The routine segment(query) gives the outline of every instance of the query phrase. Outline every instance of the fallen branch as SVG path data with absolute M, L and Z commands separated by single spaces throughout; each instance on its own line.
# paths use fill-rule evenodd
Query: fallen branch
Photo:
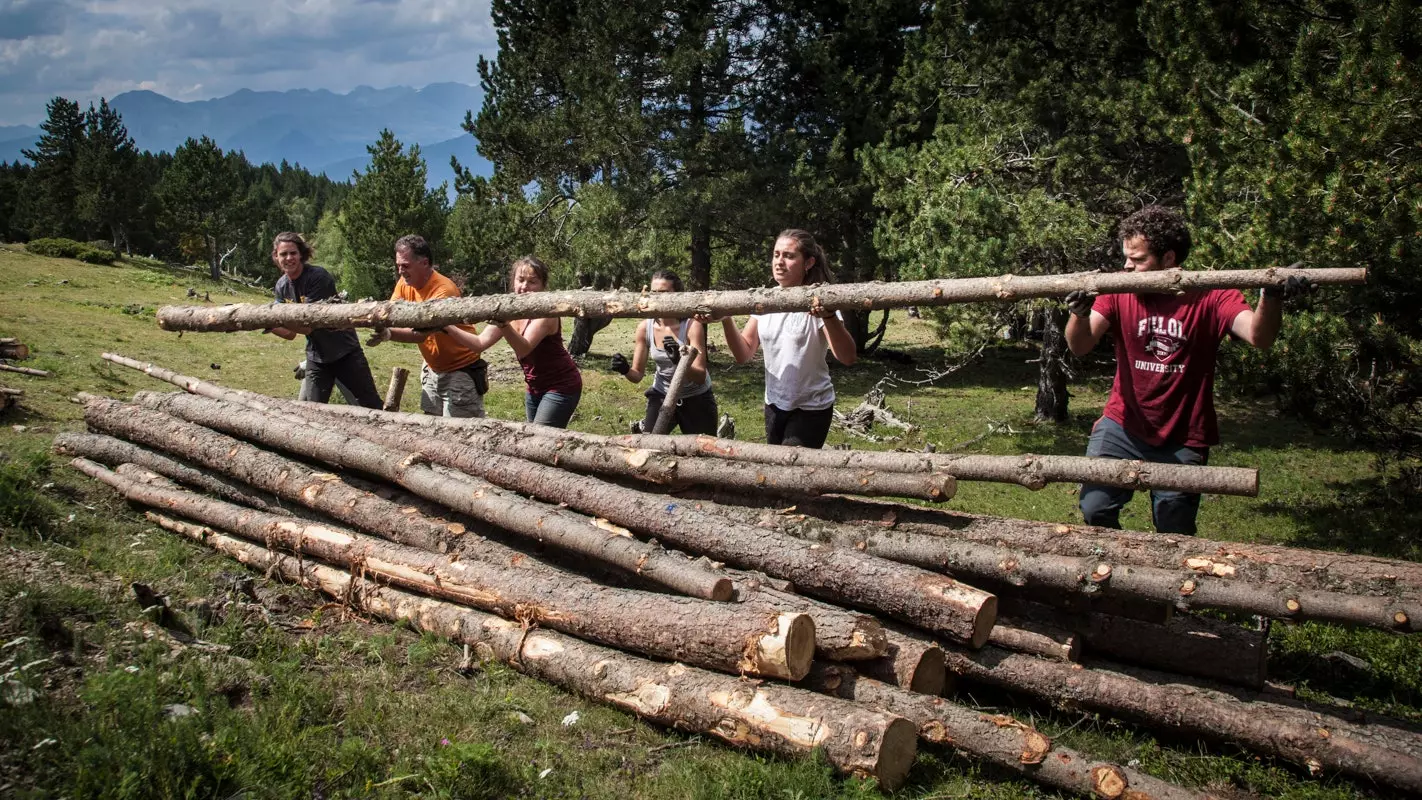
M 689 345 L 683 348 L 675 368 L 657 417 L 653 426 L 652 433 L 660 435 L 667 434 L 672 428 L 676 418 L 676 411 L 692 363 L 699 354 L 698 349 Z
M 19 367 L 4 363 L 0 363 L 0 371 L 4 371 L 11 372 L 33 376 L 46 377 L 50 377 L 50 372 L 43 370 L 24 367 Z
M 354 303 L 336 305 L 314 304 L 228 305 L 219 307 L 163 306 L 156 313 L 161 329 L 179 331 L 236 331 L 295 325 L 323 329 L 366 327 L 438 328 L 446 325 L 533 318 L 582 317 L 681 318 L 827 310 L 862 310 L 975 302 L 1005 302 L 1035 298 L 1061 297 L 1078 290 L 1100 293 L 1180 293 L 1193 289 L 1246 288 L 1281 285 L 1295 274 L 1319 285 L 1345 285 L 1366 283 L 1367 269 L 1308 269 L 1272 268 L 1261 270 L 1196 271 L 1164 270 L 1141 273 L 1082 273 L 1063 275 L 989 277 L 886 283 L 849 283 L 722 292 L 647 293 L 582 291 L 473 296 L 418 303 L 391 301 Z

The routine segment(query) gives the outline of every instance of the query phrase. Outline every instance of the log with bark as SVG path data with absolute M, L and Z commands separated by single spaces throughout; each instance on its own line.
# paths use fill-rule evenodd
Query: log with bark
M 401 367 L 393 367 L 387 390 L 383 400 L 382 409 L 391 412 L 399 411 L 409 373 L 408 369 Z
M 835 661 L 853 661 L 877 658 L 885 655 L 888 649 L 888 641 L 881 624 L 871 616 L 855 613 L 836 606 L 772 587 L 759 579 L 747 577 L 736 579 L 736 601 L 759 599 L 777 608 L 807 614 L 813 619 L 815 628 L 815 655 L 820 658 Z
M 949 687 L 942 649 L 936 642 L 919 631 L 896 625 L 886 625 L 887 652 L 883 657 L 854 663 L 855 669 L 868 676 L 904 689 L 930 695 L 940 695 Z
M 0 338 L 0 359 L 13 360 L 23 360 L 28 358 L 30 352 L 28 346 L 11 337 Z
M 916 756 L 915 727 L 903 718 L 860 705 L 787 686 L 760 684 L 679 664 L 657 663 L 559 634 L 536 629 L 451 604 L 392 589 L 310 561 L 284 556 L 208 528 L 152 515 L 157 523 L 202 542 L 256 569 L 318 589 L 360 611 L 392 621 L 409 621 L 415 628 L 470 645 L 521 672 L 658 724 L 712 736 L 738 747 L 800 758 L 816 748 L 841 772 L 877 778 L 890 791 L 901 784 Z
M 0 371 L 4 371 L 11 372 L 33 376 L 44 377 L 50 376 L 49 371 L 25 367 L 16 366 L 4 363 L 0 363 Z
M 805 684 L 813 689 L 902 716 L 917 726 L 921 740 L 947 745 L 974 758 L 981 759 L 1043 785 L 1098 798 L 1132 798 L 1140 800 L 1206 800 L 1212 795 L 1171 784 L 1128 766 L 1097 760 L 1057 743 L 1034 728 L 1010 716 L 980 712 L 943 698 L 917 693 L 859 675 L 849 666 L 816 662 Z
M 1070 629 L 1020 615 L 1002 615 L 993 629 L 989 642 L 1001 648 L 1062 661 L 1078 661 L 1081 655 L 1082 637 Z
M 1422 735 L 1402 723 L 1371 715 L 1351 721 L 1342 708 L 1285 704 L 1280 698 L 1156 671 L 1085 659 L 1078 665 L 1014 653 L 990 646 L 975 652 L 948 644 L 943 648 L 948 671 L 960 677 L 1033 696 L 1048 703 L 1092 710 L 1141 723 L 1150 728 L 1238 745 L 1306 767 L 1313 775 L 1331 769 L 1410 792 L 1422 792 Z
M 860 552 L 771 535 L 765 531 L 704 514 L 662 496 L 629 489 L 546 466 L 502 457 L 401 429 L 351 425 L 336 428 L 337 419 L 319 425 L 315 413 L 300 416 L 307 424 L 289 423 L 260 412 L 199 397 L 140 393 L 140 402 L 194 422 L 328 461 L 380 474 L 420 494 L 465 512 L 459 494 L 436 497 L 398 476 L 399 470 L 373 462 L 375 441 L 391 446 L 386 458 L 411 459 L 412 454 L 514 490 L 531 494 L 657 537 L 663 542 L 737 566 L 792 581 L 802 592 L 875 610 L 977 647 L 987 640 L 996 612 L 995 597 L 942 575 L 869 556 Z M 371 440 L 359 447 L 346 431 Z
M 539 624 L 588 640 L 659 658 L 676 660 L 711 669 L 795 680 L 806 675 L 815 649 L 814 623 L 807 614 L 784 610 L 759 597 L 733 604 L 607 587 L 569 574 L 529 581 L 526 571 L 497 566 L 477 559 L 461 560 L 402 545 L 388 543 L 327 524 L 306 522 L 250 509 L 183 490 L 156 474 L 130 463 L 115 472 L 80 457 L 70 463 L 81 472 L 112 487 L 128 499 L 263 543 L 267 547 L 301 554 L 408 590 L 492 612 L 530 624 Z
M 609 437 L 548 437 L 548 427 L 528 424 L 508 427 L 493 424 L 456 426 L 469 445 L 516 458 L 601 474 L 626 476 L 657 484 L 709 485 L 777 495 L 849 492 L 866 496 L 900 496 L 938 501 L 951 498 L 957 489 L 953 478 L 942 473 L 914 474 L 890 471 L 821 468 L 804 470 L 768 466 L 747 469 L 711 459 L 668 457 L 655 450 L 589 446 L 593 439 L 605 440 Z M 272 413 L 342 410 L 332 416 L 404 423 L 410 419 L 421 420 L 420 427 L 430 425 L 423 420 L 486 422 L 481 418 L 452 418 L 384 412 L 355 406 L 335 406 L 313 403 L 290 402 L 240 390 L 234 390 L 147 363 L 105 352 L 103 359 L 135 369 L 201 396 L 243 404 Z
M 56 453 L 83 458 L 113 466 L 125 463 L 136 464 L 177 482 L 194 487 L 229 501 L 274 514 L 291 514 L 276 496 L 228 478 L 210 469 L 202 469 L 185 462 L 110 436 L 85 433 L 62 433 L 55 436 L 52 447 Z
M 699 354 L 697 348 L 688 345 L 682 349 L 657 417 L 653 426 L 652 433 L 662 435 L 669 433 L 676 421 L 676 411 L 692 363 Z
M 847 549 L 854 549 L 921 568 L 942 570 L 964 580 L 1070 593 L 1096 594 L 1171 606 L 1180 610 L 1211 608 L 1283 619 L 1314 620 L 1404 632 L 1422 631 L 1422 601 L 1404 597 L 1368 596 L 1314 590 L 1283 582 L 1261 583 L 1193 571 L 1116 563 L 1092 554 L 1080 557 L 1035 553 L 977 541 L 859 525 L 827 523 L 799 513 L 778 514 L 718 504 L 713 508 L 702 501 L 704 509 L 799 537 Z M 842 501 L 831 497 L 826 504 L 812 503 L 814 512 L 821 513 L 822 506 Z
M 977 302 L 1008 302 L 1033 298 L 1062 297 L 1076 290 L 1100 293 L 1180 293 L 1195 289 L 1246 288 L 1280 285 L 1295 275 L 1319 285 L 1349 285 L 1366 283 L 1366 269 L 1308 269 L 1274 268 L 1259 270 L 1198 271 L 1164 270 L 1141 273 L 1081 273 L 1062 275 L 1014 276 L 877 283 L 852 283 L 715 292 L 654 293 L 578 291 L 461 297 L 422 303 L 387 301 L 338 304 L 293 304 L 160 307 L 156 315 L 161 329 L 183 331 L 239 331 L 293 325 L 321 329 L 380 327 L 438 328 L 446 325 L 550 317 L 580 317 L 681 318 L 827 310 L 864 310 Z
M 731 580 L 690 561 L 630 537 L 625 531 L 596 526 L 591 520 L 509 494 L 463 476 L 455 477 L 424 466 L 413 452 L 398 452 L 329 430 L 300 424 L 203 398 L 178 395 L 170 397 L 149 397 L 156 409 L 143 409 L 98 397 L 86 396 L 85 418 L 90 426 L 132 441 L 172 452 L 183 449 L 184 444 L 209 440 L 192 449 L 209 453 L 215 446 L 232 445 L 229 436 L 214 441 L 214 429 L 231 431 L 276 446 L 305 453 L 334 464 L 351 466 L 398 484 L 423 497 L 509 530 L 624 569 L 693 597 L 722 600 L 730 598 Z M 181 425 L 167 413 L 154 413 L 165 408 L 165 400 L 201 403 L 210 414 L 197 425 Z M 240 414 L 243 423 L 232 424 Z
M 18 404 L 23 394 L 23 390 L 8 388 L 10 387 L 0 387 L 0 410 L 8 409 Z
M 1005 546 L 1039 553 L 1081 557 L 1092 555 L 1114 562 L 1169 569 L 1184 569 L 1205 576 L 1242 579 L 1261 584 L 1293 584 L 1302 588 L 1369 596 L 1415 598 L 1422 596 L 1422 563 L 1363 555 L 1254 543 L 1231 542 L 1206 538 L 1021 520 L 958 512 L 879 500 L 834 497 L 822 499 L 799 510 L 818 518 L 909 533 L 919 533 Z
M 1049 605 L 1013 598 L 1001 598 L 1004 617 L 1054 629 L 1072 631 L 1079 635 L 1092 656 L 1249 687 L 1258 690 L 1265 686 L 1267 676 L 1268 630 L 1252 630 L 1220 620 L 1189 614 L 1176 615 L 1161 625 L 1101 613 L 1073 614 Z

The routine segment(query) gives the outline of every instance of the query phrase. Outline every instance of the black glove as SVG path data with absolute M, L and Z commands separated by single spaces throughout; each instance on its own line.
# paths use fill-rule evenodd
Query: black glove
M 1066 295 L 1065 302 L 1071 314 L 1089 319 L 1097 294 L 1086 290 L 1077 290 Z
M 676 340 L 673 336 L 665 336 L 663 342 L 663 348 L 673 365 L 678 364 L 681 356 L 680 348 Z
M 630 364 L 622 353 L 616 353 L 611 358 L 610 364 L 612 369 L 620 375 L 627 375 L 630 369 Z
M 1287 302 L 1310 295 L 1318 288 L 1317 284 L 1311 283 L 1305 276 L 1295 275 L 1290 277 L 1281 285 L 1263 287 L 1262 292 L 1263 296 L 1272 297 Z

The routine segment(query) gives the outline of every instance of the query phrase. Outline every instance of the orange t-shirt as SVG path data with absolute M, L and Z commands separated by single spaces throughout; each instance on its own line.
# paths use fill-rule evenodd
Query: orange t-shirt
M 447 334 L 440 332 L 426 337 L 418 346 L 426 363 L 433 371 L 441 373 L 450 372 L 468 366 L 480 358 L 479 354 L 460 344 Z M 460 297 L 461 293 L 450 279 L 435 270 L 422 289 L 417 290 L 407 284 L 402 278 L 397 281 L 391 299 L 403 301 L 422 301 Z M 460 326 L 471 333 L 475 332 L 474 326 Z

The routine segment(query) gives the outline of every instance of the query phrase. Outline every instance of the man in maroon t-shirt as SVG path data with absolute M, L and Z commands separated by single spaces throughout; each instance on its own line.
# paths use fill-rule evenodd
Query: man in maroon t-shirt
M 1219 345 L 1227 334 L 1264 350 L 1272 346 L 1281 326 L 1283 298 L 1311 290 L 1306 281 L 1295 276 L 1286 287 L 1266 287 L 1257 308 L 1252 311 L 1240 290 L 1201 290 L 1178 294 L 1123 294 L 1098 296 L 1076 291 L 1066 298 L 1072 314 L 1066 328 L 1067 347 L 1078 357 L 1090 352 L 1108 330 L 1113 334 L 1117 364 L 1114 386 L 1101 419 L 1094 425 L 1086 455 L 1194 465 L 1207 464 L 1209 448 L 1220 441 L 1212 392 Z M 1124 219 L 1119 230 L 1127 271 L 1148 271 L 1181 267 L 1189 253 L 1192 239 L 1182 218 L 1161 206 L 1148 206 Z M 1154 489 L 1151 494 L 1154 526 L 1158 532 L 1195 535 L 1200 495 Z M 1133 495 L 1131 490 L 1083 484 L 1078 501 L 1087 524 L 1118 528 L 1120 511 Z

